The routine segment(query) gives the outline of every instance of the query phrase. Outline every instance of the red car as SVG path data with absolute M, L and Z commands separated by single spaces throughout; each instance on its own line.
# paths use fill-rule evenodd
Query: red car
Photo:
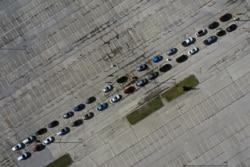
M 126 87 L 128 88 L 124 89 L 124 93 L 127 94 L 133 93 L 135 91 L 135 87 L 133 86 L 129 86 L 131 87 Z
M 32 149 L 33 151 L 34 152 L 42 151 L 45 147 L 43 144 L 38 144 Z

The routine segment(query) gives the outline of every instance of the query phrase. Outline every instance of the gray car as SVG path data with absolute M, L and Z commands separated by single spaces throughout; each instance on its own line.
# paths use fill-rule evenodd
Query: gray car
M 142 79 L 137 81 L 136 84 L 138 87 L 141 87 L 147 84 L 148 83 L 148 79 L 144 78 Z
M 65 119 L 67 119 L 73 116 L 74 116 L 74 112 L 72 111 L 70 111 L 66 113 L 63 115 L 64 120 Z
M 153 80 L 159 76 L 159 72 L 155 71 L 157 72 L 152 72 L 152 73 L 148 75 L 148 79 L 151 80 Z
M 142 64 L 136 67 L 136 71 L 140 72 L 145 70 L 149 67 L 145 64 Z
M 217 41 L 218 38 L 216 38 L 218 37 L 213 35 L 209 37 L 205 40 L 202 42 L 206 45 L 209 45 Z
M 66 127 L 64 127 L 64 128 L 57 132 L 57 136 L 62 136 L 70 132 L 70 128 Z

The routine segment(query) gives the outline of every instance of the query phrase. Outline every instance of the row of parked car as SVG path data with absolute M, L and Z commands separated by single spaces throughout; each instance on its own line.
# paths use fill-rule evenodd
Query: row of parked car
M 46 146 L 54 142 L 55 141 L 55 137 L 54 136 L 50 136 L 43 140 L 44 141 L 37 140 L 37 136 L 43 135 L 44 134 L 48 131 L 47 128 L 42 128 L 37 131 L 36 131 L 34 135 L 31 135 L 24 139 L 24 140 L 13 147 L 12 146 L 12 151 L 18 151 L 23 149 L 28 145 L 34 142 L 36 142 L 35 147 L 33 147 L 32 151 L 35 152 L 43 150 Z M 94 117 L 94 113 L 92 112 L 88 112 L 90 113 L 85 114 L 83 118 L 75 120 L 71 125 L 72 127 L 76 127 L 82 124 L 83 124 L 83 120 L 88 120 Z M 70 128 L 69 127 L 65 127 L 61 129 L 55 134 L 58 136 L 62 136 L 70 132 Z M 17 158 L 18 161 L 25 160 L 32 156 L 30 152 L 24 152 L 22 155 Z M 54 128 L 59 125 L 59 121 L 55 120 L 48 124 L 48 128 Z M 71 111 L 63 115 L 63 119 L 67 119 L 73 116 L 74 114 L 75 113 Z M 79 106 L 74 107 L 74 111 L 79 111 Z
M 40 128 L 35 134 L 28 137 L 13 147 L 12 146 L 12 151 L 17 151 L 23 149 L 27 145 L 33 142 L 39 142 L 33 149 L 34 152 L 39 151 L 45 148 L 45 146 L 55 141 L 55 138 L 52 136 L 48 137 L 42 141 L 38 141 L 36 136 L 42 135 L 47 132 L 47 128 Z M 237 24 L 232 24 L 224 30 L 221 29 L 216 35 L 213 35 L 205 39 L 203 42 L 205 45 L 209 45 L 217 41 L 218 37 L 216 36 L 221 36 L 225 35 L 227 30 L 227 32 L 231 32 L 237 29 Z M 93 96 L 86 99 L 85 104 L 79 104 L 73 108 L 73 111 L 69 111 L 63 115 L 63 119 L 68 119 L 74 116 L 75 112 L 78 112 L 84 109 L 86 104 L 90 104 L 96 101 L 96 98 Z M 141 87 L 147 84 L 149 80 L 153 80 L 157 78 L 160 74 L 157 70 L 149 74 L 147 78 L 137 79 L 136 84 L 137 87 Z M 94 117 L 94 112 L 90 112 L 84 115 L 83 119 L 78 119 L 71 124 L 72 127 L 78 126 L 83 124 L 83 120 L 88 120 Z M 183 47 L 187 47 L 196 42 L 196 39 L 193 37 L 189 37 L 181 43 Z M 70 132 L 70 127 L 64 127 L 56 133 L 57 136 L 61 136 L 66 134 Z M 122 99 L 122 95 L 116 93 L 109 101 L 110 103 L 114 103 L 118 102 Z M 108 103 L 105 102 L 100 104 L 96 107 L 96 111 L 102 111 L 108 108 Z M 228 13 L 220 17 L 220 22 L 226 22 L 232 18 L 232 14 Z M 202 29 L 195 33 L 195 37 L 201 37 L 207 35 L 207 29 Z M 136 67 L 136 72 L 141 72 L 149 68 L 147 64 L 142 64 Z M 156 55 L 151 60 L 152 63 L 157 63 L 163 60 L 163 55 Z M 32 154 L 28 152 L 24 152 L 21 156 L 17 157 L 19 161 L 29 158 Z M 171 48 L 166 51 L 166 55 L 171 56 L 178 52 L 178 48 Z M 129 94 L 134 92 L 135 88 L 133 85 L 128 87 L 124 89 L 124 94 Z M 171 69 L 172 67 L 169 63 L 160 68 L 160 72 L 165 72 Z M 102 91 L 105 93 L 111 92 L 115 87 L 112 85 L 107 85 Z M 214 22 L 208 25 L 208 29 L 214 29 L 219 27 L 219 22 Z M 55 120 L 48 124 L 48 128 L 53 128 L 59 125 L 59 121 Z M 193 55 L 199 51 L 199 47 L 195 47 L 188 51 L 188 55 Z M 186 56 L 185 54 L 181 56 Z
M 226 31 L 229 32 L 231 32 L 237 29 L 237 25 L 236 24 L 232 24 L 225 29 L 227 30 L 219 29 L 221 30 L 215 34 L 217 35 L 214 35 L 210 36 L 203 41 L 204 44 L 206 45 L 210 45 L 215 42 L 216 42 L 218 38 L 217 36 L 222 36 L 226 34 Z M 136 82 L 136 86 L 141 87 L 147 84 L 149 80 L 152 80 L 159 76 L 159 72 L 155 71 L 156 72 L 152 72 L 148 77 L 149 78 L 144 78 L 140 79 Z M 181 43 L 183 47 L 187 47 L 196 42 L 196 38 L 192 37 L 189 37 Z M 226 13 L 226 14 L 220 17 L 220 21 L 223 22 L 225 22 L 231 19 L 232 19 L 232 14 L 228 13 Z M 138 73 L 148 69 L 148 65 L 146 64 L 141 64 L 135 68 Z M 163 56 L 161 55 L 155 55 L 151 60 L 152 63 L 157 63 L 163 60 Z M 195 34 L 196 37 L 201 37 L 206 35 L 208 31 L 207 29 L 202 29 L 198 31 Z M 166 53 L 167 56 L 171 56 L 177 53 L 179 49 L 175 48 L 171 48 L 167 50 Z M 166 64 L 160 68 L 161 73 L 162 72 L 165 72 L 171 69 L 173 67 L 169 64 Z M 218 28 L 220 24 L 218 24 L 220 23 L 215 21 L 208 25 L 208 29 L 213 29 Z M 193 55 L 200 51 L 198 47 L 194 47 L 188 51 L 188 55 Z M 178 58 L 182 58 L 187 59 L 187 57 L 185 54 Z M 165 59 L 168 60 L 172 60 L 170 59 Z

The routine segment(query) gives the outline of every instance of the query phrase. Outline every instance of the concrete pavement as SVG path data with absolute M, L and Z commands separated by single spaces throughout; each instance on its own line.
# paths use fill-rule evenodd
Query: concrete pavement
M 47 147 L 54 159 L 66 152 L 70 153 L 75 162 L 72 166 L 129 166 L 173 166 L 209 164 L 223 164 L 226 160 L 230 166 L 249 166 L 248 153 L 248 116 L 247 112 L 249 95 L 249 70 L 247 62 L 249 62 L 249 32 L 245 29 L 249 27 L 248 19 L 249 1 L 206 1 L 195 0 L 191 3 L 178 0 L 164 1 L 94 1 L 62 1 L 56 3 L 52 2 L 33 0 L 31 4 L 26 1 L 15 2 L 9 1 L 2 1 L 6 8 L 1 10 L 1 33 L 0 46 L 10 50 L 1 50 L 1 62 L 0 74 L 1 78 L 0 107 L 2 153 L 1 160 L 2 166 L 26 166 L 34 161 L 32 158 L 22 163 L 17 163 L 16 158 L 22 152 L 12 153 L 9 148 L 24 138 L 55 119 L 60 121 L 59 127 L 50 130 L 38 139 L 43 139 L 50 135 L 54 135 L 58 130 L 83 116 L 86 112 L 93 111 L 98 103 L 105 101 L 123 88 L 115 83 L 115 91 L 103 96 L 101 90 L 108 79 L 107 75 L 114 73 L 113 82 L 122 75 L 131 73 L 143 78 L 147 72 L 139 73 L 134 71 L 136 65 L 147 62 L 151 70 L 156 70 L 166 62 L 151 65 L 148 61 L 154 55 L 161 54 L 166 58 L 165 51 L 169 48 L 174 46 L 178 48 L 178 54 L 173 56 L 173 60 L 182 54 L 186 54 L 191 47 L 197 46 L 202 50 L 196 55 L 190 56 L 185 63 L 179 64 L 174 61 L 170 62 L 174 68 L 159 77 L 156 83 L 150 83 L 144 88 L 138 90 L 133 94 L 125 97 L 123 101 L 110 106 L 108 110 L 96 114 L 93 120 L 85 121 L 83 126 L 76 128 L 71 128 L 70 134 L 56 139 L 57 142 Z M 130 126 L 124 117 L 129 112 L 154 91 L 163 90 L 173 84 L 172 79 L 181 80 L 191 74 L 195 74 L 200 82 L 199 89 L 187 93 L 158 111 L 135 126 Z M 197 39 L 196 43 L 188 48 L 183 48 L 180 44 L 186 37 L 193 36 L 196 31 L 207 26 L 211 22 L 218 19 L 224 12 L 237 13 L 245 13 L 239 17 L 243 20 L 236 22 L 238 26 L 237 30 L 221 38 L 214 44 L 210 46 L 203 45 L 202 41 L 210 35 L 215 34 L 217 30 L 209 30 L 208 35 Z M 85 110 L 76 114 L 72 119 L 62 120 L 62 115 L 92 95 L 97 96 L 97 102 L 87 106 Z M 219 25 L 224 29 L 233 22 L 229 21 Z M 119 68 L 109 68 L 114 63 L 119 64 Z M 30 151 L 33 145 L 29 145 L 25 150 Z

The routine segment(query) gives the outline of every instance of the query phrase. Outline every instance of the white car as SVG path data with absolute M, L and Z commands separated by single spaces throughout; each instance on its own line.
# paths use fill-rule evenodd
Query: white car
M 187 52 L 189 53 L 187 54 L 192 55 L 198 52 L 199 50 L 199 48 L 195 47 Z
M 110 99 L 110 103 L 115 103 L 121 100 L 122 96 L 117 94 L 118 95 L 116 95 L 112 98 Z
M 112 90 L 113 88 L 113 86 L 111 85 L 109 85 L 103 89 L 103 92 L 106 93 Z
M 18 144 L 13 147 L 12 146 L 12 151 L 17 151 L 22 149 L 26 146 L 22 143 L 18 143 Z
M 195 33 L 196 37 L 200 37 L 205 35 L 207 32 L 207 30 L 206 29 L 203 29 L 199 30 L 199 31 Z
M 31 156 L 31 153 L 27 152 L 24 153 L 16 159 L 18 159 L 18 161 L 19 161 L 27 159 Z
M 45 145 L 47 145 L 55 141 L 55 138 L 52 136 L 49 137 L 44 140 L 43 140 L 42 144 Z
M 31 143 L 36 140 L 36 136 L 30 136 L 28 137 L 22 141 L 23 144 L 27 144 Z
M 184 42 L 183 40 L 182 44 L 185 48 L 186 47 L 193 43 L 195 43 L 195 38 L 191 37 L 187 38 Z

